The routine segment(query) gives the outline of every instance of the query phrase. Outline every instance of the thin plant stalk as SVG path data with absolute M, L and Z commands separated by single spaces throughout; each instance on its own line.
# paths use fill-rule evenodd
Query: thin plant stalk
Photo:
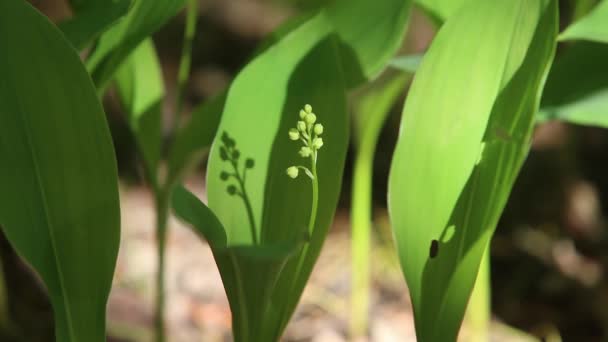
M 373 158 L 375 143 L 375 139 L 372 141 L 368 140 L 357 152 L 353 174 L 353 186 L 351 203 L 352 207 L 351 212 L 352 236 L 351 244 L 352 256 L 352 266 L 351 319 L 350 332 L 352 337 L 364 336 L 367 332 L 368 313 L 370 304 L 369 290 L 370 286 L 370 262 L 372 219 L 371 211 L 372 195 L 372 186 Z
M 187 10 L 186 23 L 184 33 L 184 39 L 178 73 L 178 78 L 176 98 L 175 113 L 172 130 L 175 133 L 179 126 L 179 120 L 183 107 L 185 94 L 185 88 L 189 77 L 191 65 L 193 40 L 195 35 L 198 15 L 199 0 L 189 0 Z
M 167 227 L 169 215 L 169 195 L 172 184 L 167 184 L 164 187 L 157 184 L 154 188 L 155 192 L 156 202 L 155 200 L 157 217 L 156 223 L 157 243 L 158 267 L 156 282 L 155 332 L 155 338 L 156 342 L 164 342 L 166 333 L 164 316 L 165 310 L 165 254 L 167 234 Z M 189 0 L 187 7 L 186 22 L 184 33 L 184 43 L 182 49 L 178 74 L 178 79 L 175 110 L 175 114 L 173 122 L 172 132 L 176 131 L 179 125 L 179 118 L 183 108 L 184 96 L 184 91 L 190 72 L 192 48 L 192 44 L 196 30 L 196 24 L 198 16 L 198 0 Z M 159 180 L 152 180 L 156 183 Z
M 156 199 L 156 207 L 155 207 L 157 215 L 156 223 L 157 243 L 157 249 L 158 269 L 156 281 L 156 295 L 155 318 L 155 334 L 156 342 L 164 342 L 166 333 L 165 328 L 165 321 L 164 317 L 165 307 L 165 256 L 168 218 L 169 210 L 168 196 L 166 196 L 164 191 L 160 191 Z
M 368 328 L 368 318 L 370 303 L 370 275 L 372 216 L 372 187 L 374 155 L 379 135 L 390 110 L 399 98 L 409 80 L 409 76 L 402 74 L 393 74 L 385 78 L 374 89 L 365 95 L 357 106 L 357 114 L 360 121 L 357 126 L 359 127 L 353 177 L 351 205 L 351 214 L 352 236 L 351 242 L 352 260 L 352 276 L 350 335 L 353 339 L 366 335 Z

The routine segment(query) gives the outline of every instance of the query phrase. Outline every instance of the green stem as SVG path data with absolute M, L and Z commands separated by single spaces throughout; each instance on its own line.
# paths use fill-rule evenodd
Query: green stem
M 471 297 L 468 304 L 467 319 L 471 333 L 470 340 L 479 341 L 489 341 L 489 330 L 491 313 L 490 294 L 490 249 L 488 245 L 485 251 L 482 260 Z
M 180 115 L 183 109 L 184 95 L 185 87 L 189 77 L 191 65 L 193 40 L 195 35 L 198 15 L 198 7 L 199 0 L 189 0 L 187 10 L 186 26 L 184 32 L 184 38 L 178 74 L 178 80 L 176 96 L 175 116 L 173 119 L 173 132 L 175 132 L 179 126 L 179 121 Z
M 373 158 L 373 148 L 360 148 L 357 154 L 353 174 L 352 206 L 351 213 L 352 237 L 351 243 L 352 257 L 352 266 L 357 268 L 352 270 L 351 313 L 350 333 L 352 338 L 363 336 L 367 333 L 368 309 L 369 311 L 370 256 L 371 244 L 370 240 L 372 221 L 371 215 Z M 371 145 L 375 147 L 375 138 Z
M 389 114 L 390 110 L 400 97 L 410 77 L 404 74 L 393 74 L 382 80 L 378 81 L 375 87 L 362 98 L 357 106 L 357 137 L 356 156 L 353 174 L 351 219 L 352 231 L 351 247 L 352 255 L 352 276 L 350 335 L 351 339 L 365 336 L 368 330 L 368 318 L 370 302 L 370 263 L 372 220 L 372 194 L 373 164 L 376 145 L 383 126 Z
M 313 176 L 312 183 L 312 194 L 311 213 L 309 219 L 308 230 L 311 240 L 315 225 L 318 206 L 318 181 L 316 161 L 317 161 L 317 150 L 311 156 L 311 172 Z M 293 281 L 289 293 L 294 293 L 300 274 L 302 268 L 306 259 L 309 244 L 305 244 L 298 256 L 297 266 L 293 275 Z M 278 340 L 280 336 L 279 334 L 285 327 L 290 316 L 286 314 L 293 305 L 285 305 L 281 318 L 281 324 L 277 325 L 278 329 L 275 335 L 276 339 Z M 288 301 L 299 300 L 300 296 L 294 294 Z
M 317 169 L 316 164 L 317 152 L 314 152 L 311 158 L 312 163 L 311 168 L 311 172 L 313 176 L 312 183 L 312 197 L 311 212 L 309 220 L 308 231 L 311 236 L 312 236 L 315 224 L 318 204 L 318 188 Z
M 165 256 L 167 228 L 169 208 L 168 201 L 168 197 L 163 190 L 156 197 L 156 205 L 157 219 L 156 224 L 158 268 L 156 282 L 156 297 L 155 318 L 156 342 L 165 342 L 165 323 L 164 319 L 165 303 L 165 284 L 164 280 L 165 276 Z

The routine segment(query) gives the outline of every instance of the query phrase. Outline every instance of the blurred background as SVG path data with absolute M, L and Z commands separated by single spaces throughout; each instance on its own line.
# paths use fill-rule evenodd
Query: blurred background
M 495 321 L 492 325 L 492 341 L 514 341 L 524 337 L 507 325 L 548 340 L 559 335 L 563 341 L 608 341 L 608 242 L 605 217 L 608 212 L 608 134 L 606 130 L 547 121 L 537 127 L 531 152 L 515 186 L 491 245 L 492 308 Z M 104 102 L 115 145 L 121 179 L 122 237 L 118 264 L 108 309 L 110 341 L 152 341 L 153 281 L 156 270 L 153 197 L 145 181 L 137 148 L 116 97 L 110 94 Z M 191 75 L 186 91 L 185 115 L 227 87 L 240 69 L 250 61 L 259 43 L 281 23 L 293 16 L 320 5 L 327 0 L 201 0 L 197 31 L 193 46 Z M 170 341 L 230 341 L 230 312 L 217 269 L 207 244 L 172 218 L 169 231 L 167 283 L 167 316 Z M 347 340 L 350 305 L 350 231 L 349 218 L 352 159 L 352 150 L 344 174 L 342 196 L 333 226 L 298 309 L 286 331 L 284 341 L 305 341 L 328 342 Z M 403 104 L 404 93 L 383 128 L 374 163 L 374 221 L 372 263 L 372 304 L 369 324 L 371 341 L 415 341 L 411 304 L 394 249 L 386 207 L 387 177 Z M 0 250 L 6 277 L 10 313 L 17 323 L 29 329 L 30 341 L 52 341 L 52 313 L 42 286 L 2 238 Z M 168 130 L 172 115 L 185 18 L 181 13 L 153 37 L 162 63 L 167 93 L 164 114 Z M 434 35 L 433 24 L 416 8 L 400 54 L 423 52 Z M 72 15 L 64 0 L 29 0 L 55 22 Z M 204 198 L 204 162 L 187 181 Z M 572 1 L 560 1 L 561 19 L 569 22 Z M 466 324 L 461 333 L 461 340 L 468 341 Z

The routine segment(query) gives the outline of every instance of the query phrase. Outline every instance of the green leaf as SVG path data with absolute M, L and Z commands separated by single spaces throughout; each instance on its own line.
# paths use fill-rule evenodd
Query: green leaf
M 478 270 L 479 265 L 509 194 L 511 187 L 528 151 L 541 90 L 554 53 L 558 21 L 556 0 L 504 0 L 491 2 L 476 0 L 463 7 L 447 20 L 432 43 L 416 75 L 405 104 L 401 131 L 391 168 L 389 183 L 389 207 L 401 262 L 413 303 L 417 335 L 420 341 L 455 341 Z
M 62 30 L 66 37 L 76 49 L 81 50 L 97 38 L 120 18 L 126 14 L 131 4 L 131 0 L 108 0 L 106 1 L 92 2 L 89 6 L 83 7 L 71 18 L 59 24 L 59 28 Z
M 95 84 L 99 89 L 103 89 L 120 65 L 142 41 L 155 32 L 168 20 L 177 14 L 179 10 L 183 7 L 186 0 L 157 0 L 153 1 L 145 0 L 134 0 L 134 4 L 131 8 L 127 16 L 116 25 L 102 35 L 93 52 L 86 62 L 87 68 L 91 74 Z
M 608 43 L 608 0 L 604 0 L 597 5 L 592 11 L 576 22 L 568 27 L 563 33 L 559 35 L 559 40 L 563 41 L 570 40 L 585 40 L 603 43 Z
M 226 247 L 227 242 L 226 235 L 224 228 L 219 220 L 211 210 L 194 195 L 182 186 L 177 186 L 173 192 L 172 197 L 172 207 L 177 217 L 194 227 L 196 232 L 203 238 L 206 239 L 213 248 L 221 248 Z
M 176 182 L 182 175 L 187 167 L 196 163 L 212 143 L 217 131 L 226 99 L 226 92 L 203 104 L 193 111 L 191 118 L 182 129 L 179 130 L 170 149 L 169 158 L 169 178 L 171 184 Z
M 441 26 L 442 23 L 453 14 L 469 0 L 415 0 L 416 4 L 422 8 L 437 25 L 437 26 Z
M 104 113 L 91 81 L 76 52 L 56 27 L 23 0 L 2 0 L 0 4 L 0 38 L 3 50 L 0 59 L 0 153 L 3 165 L 0 169 L 0 224 L 13 247 L 38 273 L 46 286 L 54 309 L 57 341 L 77 342 L 84 341 L 98 342 L 105 341 L 106 302 L 111 285 L 118 250 L 120 219 L 116 164 L 111 140 Z
M 317 17 L 324 14 L 331 22 L 331 30 L 337 32 L 340 43 L 340 52 L 339 57 L 347 78 L 347 88 L 351 89 L 376 76 L 385 69 L 389 61 L 400 46 L 406 30 L 411 4 L 411 0 L 386 0 L 379 2 L 363 0 L 350 1 L 340 0 L 332 3 L 329 7 L 321 9 L 316 15 L 308 14 L 294 18 L 280 27 L 264 41 L 258 50 L 260 54 L 281 41 L 284 37 L 306 25 L 320 25 L 318 30 L 327 30 L 327 22 L 320 22 Z M 182 173 L 185 166 L 194 163 L 209 146 L 217 128 L 226 97 L 225 93 L 210 102 L 201 105 L 193 112 L 191 121 L 178 133 L 170 155 L 170 174 L 174 180 Z
M 332 22 L 340 40 L 340 55 L 345 73 L 348 88 L 353 88 L 365 81 L 375 78 L 386 68 L 388 62 L 394 55 L 401 45 L 406 31 L 412 0 L 386 0 L 380 1 L 358 0 L 339 0 L 330 5 L 325 11 Z
M 576 124 L 603 127 L 608 127 L 608 64 L 608 45 L 599 43 L 583 42 L 577 42 L 565 50 L 555 62 L 549 74 L 542 99 L 541 110 L 538 116 L 538 121 L 555 120 L 560 120 Z
M 136 139 L 144 158 L 146 168 L 149 178 L 153 183 L 157 182 L 156 176 L 158 164 L 160 157 L 162 138 L 161 125 L 162 103 L 165 92 L 160 64 L 152 41 L 149 37 L 140 44 L 118 71 L 116 77 L 118 93 L 128 115 L 127 122 Z
M 297 239 L 283 243 L 269 243 L 261 245 L 242 245 L 228 246 L 224 228 L 213 212 L 185 188 L 180 186 L 175 189 L 172 198 L 172 205 L 177 216 L 190 225 L 204 238 L 209 242 L 222 277 L 233 315 L 234 337 L 235 341 L 254 340 L 263 334 L 267 334 L 264 329 L 274 328 L 272 324 L 264 323 L 267 313 L 273 309 L 270 301 L 277 279 L 288 259 L 300 250 L 304 240 Z
M 287 133 L 297 122 L 299 109 L 306 103 L 310 103 L 325 129 L 324 137 L 325 145 L 319 156 L 320 204 L 314 231 L 307 246 L 285 265 L 271 290 L 267 311 L 237 309 L 244 300 L 236 295 L 230 280 L 225 277 L 222 263 L 218 263 L 233 311 L 233 328 L 236 340 L 267 341 L 278 340 L 300 296 L 328 229 L 337 203 L 348 139 L 343 76 L 338 61 L 336 40 L 332 38 L 332 26 L 323 13 L 320 13 L 262 53 L 242 70 L 231 86 L 227 96 L 218 132 L 226 132 L 234 138 L 243 158 L 253 158 L 256 166 L 247 173 L 246 188 L 248 192 L 259 239 L 262 245 L 282 244 L 298 240 L 306 226 L 310 213 L 311 190 L 308 178 L 290 179 L 285 173 L 286 167 L 302 162 L 297 153 L 298 147 L 289 140 Z M 209 206 L 224 225 L 229 245 L 252 245 L 248 216 L 239 196 L 230 196 L 226 191 L 227 184 L 220 179 L 220 173 L 229 167 L 219 156 L 220 134 L 211 152 L 207 176 Z M 248 293 L 254 293 L 259 281 L 248 281 L 245 285 Z M 261 284 L 274 283 L 275 274 L 268 273 Z

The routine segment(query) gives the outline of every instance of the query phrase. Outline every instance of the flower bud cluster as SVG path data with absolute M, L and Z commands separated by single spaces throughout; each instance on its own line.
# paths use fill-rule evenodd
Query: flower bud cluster
M 302 158 L 312 158 L 312 163 L 316 164 L 317 156 L 318 152 L 324 144 L 322 136 L 324 129 L 323 125 L 317 122 L 317 116 L 313 112 L 312 105 L 306 104 L 303 109 L 299 111 L 299 116 L 300 120 L 297 122 L 296 127 L 289 130 L 288 135 L 290 140 L 296 141 L 300 140 L 303 144 L 298 153 Z M 302 166 L 291 166 L 286 171 L 288 176 L 295 179 L 299 174 L 299 169 L 309 170 Z M 312 173 L 308 172 L 306 173 L 310 175 Z

